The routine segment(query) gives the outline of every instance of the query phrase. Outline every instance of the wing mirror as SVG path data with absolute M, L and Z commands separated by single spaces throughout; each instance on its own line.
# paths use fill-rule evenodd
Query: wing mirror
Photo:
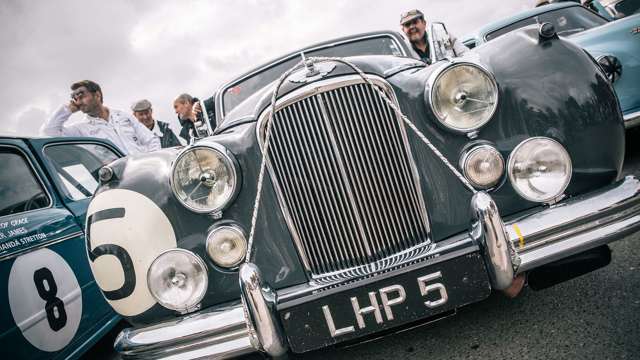
M 447 58 L 452 58 L 457 56 L 453 48 L 453 44 L 450 37 L 445 25 L 440 22 L 432 22 L 430 25 L 429 39 L 430 43 L 430 47 L 432 50 L 432 64 L 440 60 Z

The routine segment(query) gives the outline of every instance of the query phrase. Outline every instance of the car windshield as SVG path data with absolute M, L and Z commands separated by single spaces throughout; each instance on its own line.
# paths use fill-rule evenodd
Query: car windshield
M 223 94 L 223 107 L 224 113 L 228 113 L 243 101 L 260 89 L 274 81 L 286 71 L 298 63 L 301 59 L 300 55 L 295 54 L 275 63 L 270 67 L 247 77 L 227 88 Z M 387 35 L 382 35 L 376 37 L 360 39 L 332 45 L 309 51 L 305 51 L 305 56 L 310 57 L 341 57 L 365 55 L 392 55 L 399 56 L 403 55 L 400 46 L 395 39 Z
M 640 12 L 640 0 L 628 0 L 624 1 L 620 1 L 614 5 L 615 11 L 614 17 L 620 18 L 634 14 Z
M 606 20 L 583 7 L 579 6 L 559 9 L 540 14 L 538 16 L 525 19 L 509 25 L 486 35 L 485 39 L 488 41 L 515 30 L 532 24 L 548 22 L 553 24 L 558 34 L 566 36 L 596 27 L 605 24 Z

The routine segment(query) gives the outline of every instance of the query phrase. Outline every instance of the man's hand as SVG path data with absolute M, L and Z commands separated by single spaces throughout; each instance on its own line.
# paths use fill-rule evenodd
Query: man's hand
M 196 113 L 196 118 L 197 116 L 197 114 L 202 112 L 201 106 L 199 101 L 194 104 L 192 110 L 195 115 Z
M 68 105 L 69 110 L 73 113 L 77 112 L 79 110 L 79 106 L 75 100 L 73 99 L 71 99 Z

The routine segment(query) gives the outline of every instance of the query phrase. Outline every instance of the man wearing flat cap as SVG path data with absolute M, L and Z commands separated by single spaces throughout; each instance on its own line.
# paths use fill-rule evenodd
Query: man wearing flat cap
M 152 109 L 152 105 L 149 100 L 144 99 L 134 103 L 131 108 L 136 119 L 152 132 L 159 140 L 162 148 L 180 146 L 181 144 L 176 136 L 170 128 L 168 123 L 158 121 L 153 118 Z
M 426 63 L 430 64 L 432 60 L 431 51 L 429 44 L 429 35 L 426 30 L 427 26 L 423 13 L 419 9 L 414 9 L 401 14 L 400 24 L 404 33 L 411 44 L 413 49 L 419 58 Z M 450 36 L 451 43 L 456 56 L 460 56 L 469 49 L 465 46 L 454 37 Z

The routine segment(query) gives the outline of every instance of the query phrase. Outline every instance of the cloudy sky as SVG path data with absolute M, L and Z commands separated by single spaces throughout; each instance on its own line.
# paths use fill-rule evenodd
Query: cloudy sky
M 317 1 L 285 0 L 185 1 L 118 0 L 104 1 L 72 0 L 68 1 L 2 0 L 0 4 L 0 82 L 0 108 L 4 110 L 0 122 L 0 134 L 36 135 L 42 122 L 69 98 L 69 85 L 77 80 L 92 79 L 102 86 L 106 106 L 127 111 L 134 100 L 146 98 L 152 102 L 156 119 L 169 122 L 178 127 L 171 101 L 180 93 L 186 92 L 202 98 L 212 95 L 218 86 L 243 72 L 272 58 L 319 41 L 369 31 L 387 29 L 398 30 L 399 13 L 412 8 L 421 8 L 426 14 L 428 19 L 445 22 L 449 30 L 460 37 L 486 23 L 530 7 L 535 0 L 432 0 L 428 1 L 326 0 Z M 73 114 L 76 121 L 81 115 Z

